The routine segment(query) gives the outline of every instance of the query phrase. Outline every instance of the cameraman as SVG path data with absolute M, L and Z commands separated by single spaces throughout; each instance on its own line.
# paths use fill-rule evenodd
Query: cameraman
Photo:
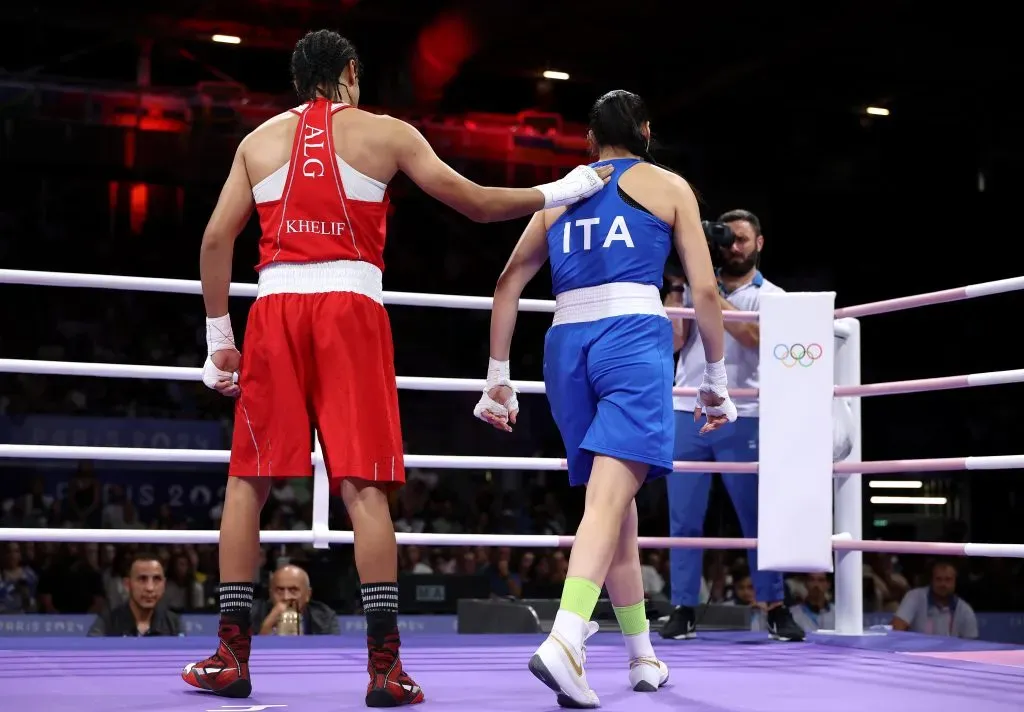
M 704 224 L 719 278 L 722 311 L 758 311 L 761 293 L 783 291 L 763 278 L 757 267 L 764 242 L 759 219 L 746 210 L 732 210 L 719 217 L 718 224 Z M 694 397 L 675 397 L 676 425 L 674 460 L 751 462 L 758 460 L 758 401 L 742 400 L 737 402 L 739 417 L 734 423 L 707 435 L 699 435 L 700 424 L 693 420 Z M 671 595 L 675 609 L 660 633 L 666 639 L 683 639 L 696 637 L 696 610 L 702 577 L 703 549 L 671 549 Z M 711 481 L 711 474 L 679 473 L 667 477 L 671 537 L 702 537 Z M 768 630 L 772 638 L 787 641 L 804 640 L 804 634 L 784 604 L 783 574 L 757 570 L 756 550 L 749 551 L 749 563 L 758 604 L 766 606 Z M 725 358 L 730 383 L 739 388 L 757 388 L 759 364 L 759 324 L 726 321 Z M 675 348 L 679 351 L 675 386 L 697 388 L 704 370 L 703 346 L 698 332 L 686 319 L 674 319 Z M 744 537 L 757 537 L 758 477 L 747 474 L 722 474 L 722 479 L 734 506 Z M 692 306 L 692 299 L 684 280 L 670 278 L 670 290 L 665 300 L 665 306 Z

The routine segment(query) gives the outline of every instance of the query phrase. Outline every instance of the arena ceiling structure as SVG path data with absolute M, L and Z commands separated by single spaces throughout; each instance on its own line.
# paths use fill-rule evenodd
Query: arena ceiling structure
M 1005 101 L 1003 88 L 1021 83 L 1024 71 L 1014 57 L 1012 26 L 993 13 L 926 11 L 910 0 L 813 4 L 696 3 L 521 0 L 515 3 L 472 0 L 154 0 L 150 2 L 41 0 L 4 8 L 8 41 L 0 51 L 0 66 L 7 77 L 57 76 L 180 87 L 229 83 L 251 91 L 288 96 L 287 56 L 296 39 L 309 29 L 332 27 L 354 40 L 365 63 L 364 102 L 395 114 L 456 116 L 468 111 L 515 113 L 532 107 L 581 122 L 594 98 L 611 88 L 629 88 L 647 98 L 656 136 L 670 165 L 698 175 L 712 193 L 725 185 L 748 192 L 783 172 L 792 191 L 826 192 L 930 190 L 952 184 L 969 191 L 1016 191 L 1024 155 L 1019 109 Z M 235 44 L 213 42 L 214 35 L 238 39 Z M 544 71 L 560 73 L 568 79 L 544 79 Z

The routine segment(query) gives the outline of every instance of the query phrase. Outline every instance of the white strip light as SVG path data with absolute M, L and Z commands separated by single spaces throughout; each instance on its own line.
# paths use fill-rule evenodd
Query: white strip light
M 922 481 L 900 480 L 875 480 L 869 482 L 869 488 L 874 489 L 920 489 L 924 486 Z
M 870 504 L 877 504 L 881 505 L 885 504 L 892 505 L 904 504 L 911 505 L 947 505 L 947 498 L 943 497 L 923 497 L 901 496 L 874 496 L 870 498 Z
M 555 71 L 548 70 L 543 72 L 542 76 L 546 79 L 557 80 L 567 80 L 571 77 L 567 72 Z
M 866 107 L 866 113 L 870 115 L 881 116 L 889 116 L 891 112 L 887 109 L 878 107 Z
M 241 38 L 237 36 L 217 34 L 212 36 L 212 41 L 220 43 L 231 44 L 240 44 Z

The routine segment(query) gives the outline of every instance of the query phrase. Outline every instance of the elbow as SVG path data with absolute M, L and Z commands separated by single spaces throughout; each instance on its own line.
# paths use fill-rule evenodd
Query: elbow
M 719 295 L 718 286 L 715 281 L 710 280 L 705 283 L 691 285 L 691 292 L 693 301 L 695 308 L 699 304 L 712 302 L 718 305 Z

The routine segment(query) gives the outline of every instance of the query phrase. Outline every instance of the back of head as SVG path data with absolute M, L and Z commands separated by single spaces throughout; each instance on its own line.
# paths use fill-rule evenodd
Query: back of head
M 598 98 L 591 109 L 589 119 L 589 126 L 596 147 L 618 147 L 624 149 L 653 163 L 649 148 L 650 138 L 644 134 L 644 129 L 649 120 L 647 108 L 642 98 L 635 94 L 624 90 L 613 90 Z
M 340 77 L 353 60 L 356 64 L 357 74 L 361 74 L 362 68 L 355 48 L 351 42 L 336 32 L 325 29 L 308 33 L 296 44 L 291 61 L 291 71 L 294 85 L 300 101 L 312 101 L 321 96 L 333 101 L 341 99 L 340 84 Z

